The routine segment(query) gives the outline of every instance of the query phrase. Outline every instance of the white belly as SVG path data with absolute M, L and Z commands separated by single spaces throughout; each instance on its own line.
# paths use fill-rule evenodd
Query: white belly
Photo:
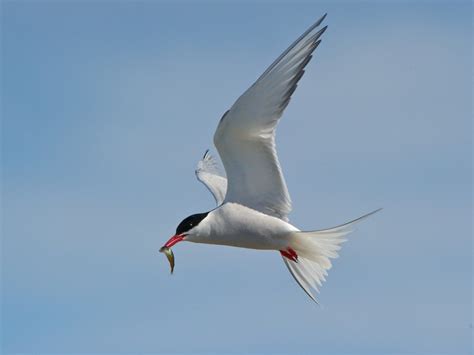
M 189 236 L 188 241 L 200 243 L 215 244 L 254 249 L 278 250 L 287 248 L 290 234 L 298 229 L 286 222 L 275 217 L 269 216 L 246 207 L 235 203 L 226 203 L 215 210 L 210 212 L 208 216 L 202 221 L 195 235 Z

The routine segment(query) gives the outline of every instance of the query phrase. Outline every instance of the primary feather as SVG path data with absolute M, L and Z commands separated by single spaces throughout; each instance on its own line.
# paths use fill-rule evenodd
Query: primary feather
M 312 26 L 285 51 L 259 78 L 248 90 L 241 95 L 220 121 L 213 140 L 224 165 L 228 181 L 225 202 L 236 202 L 261 212 L 288 221 L 288 215 L 291 210 L 291 200 L 275 149 L 275 128 L 297 85 L 304 73 L 304 69 L 310 60 L 313 52 L 320 43 L 320 37 L 328 26 L 318 29 L 326 14 Z

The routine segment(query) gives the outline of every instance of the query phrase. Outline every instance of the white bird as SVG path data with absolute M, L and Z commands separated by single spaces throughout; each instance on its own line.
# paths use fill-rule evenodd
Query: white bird
M 279 251 L 285 264 L 296 281 L 312 300 L 316 302 L 315 294 L 327 275 L 327 271 L 331 268 L 331 258 L 336 258 L 341 244 L 356 222 L 378 211 L 372 212 L 352 221 L 330 229 L 311 231 L 301 231 L 287 220 L 292 207 L 291 201 L 278 159 L 275 144 L 275 132 L 277 124 L 308 64 L 327 26 L 318 29 L 326 14 L 305 32 L 278 57 L 248 90 L 243 93 L 221 119 L 214 136 L 214 142 L 224 166 L 226 177 L 219 174 L 216 161 L 207 152 L 198 164 L 195 175 L 212 193 L 218 206 L 211 211 L 192 215 L 184 219 L 178 226 L 175 233 L 160 250 L 166 252 L 173 269 L 174 259 L 170 248 L 177 243 L 183 241 L 265 250 Z

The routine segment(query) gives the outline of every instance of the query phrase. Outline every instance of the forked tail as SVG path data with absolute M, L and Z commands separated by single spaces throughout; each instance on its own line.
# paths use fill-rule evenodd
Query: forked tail
M 280 251 L 284 262 L 294 279 L 313 301 L 317 302 L 314 294 L 319 292 L 319 288 L 327 275 L 327 272 L 332 266 L 330 259 L 337 258 L 342 243 L 347 240 L 343 237 L 353 231 L 354 224 L 381 210 L 381 208 L 342 225 L 328 229 L 313 231 L 307 231 L 295 232 L 292 236 L 290 244 L 287 250 Z

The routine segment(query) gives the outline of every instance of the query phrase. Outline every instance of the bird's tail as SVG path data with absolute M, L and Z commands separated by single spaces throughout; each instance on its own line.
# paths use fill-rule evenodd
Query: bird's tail
M 318 303 L 314 294 L 319 292 L 319 288 L 327 275 L 327 272 L 332 266 L 330 259 L 337 258 L 342 243 L 346 241 L 345 236 L 353 231 L 354 225 L 358 222 L 381 210 L 379 209 L 374 211 L 342 225 L 328 229 L 313 231 L 305 231 L 295 232 L 290 239 L 291 241 L 287 252 L 283 251 L 282 254 L 283 260 L 288 269 L 295 280 L 299 285 L 308 295 L 312 300 Z

